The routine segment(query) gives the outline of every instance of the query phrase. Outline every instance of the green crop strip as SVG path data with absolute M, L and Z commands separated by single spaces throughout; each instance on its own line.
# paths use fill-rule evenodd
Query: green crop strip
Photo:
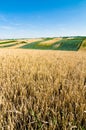
M 16 42 L 16 40 L 12 40 L 10 41 L 0 42 L 0 44 L 4 44 Z
M 18 48 L 27 49 L 33 49 L 48 50 L 58 50 L 71 51 L 75 51 L 79 50 L 79 48 L 83 47 L 83 49 L 86 45 L 86 43 L 83 44 L 83 42 L 86 38 L 86 37 L 73 37 L 70 39 L 67 38 L 69 37 L 65 37 L 62 39 L 61 40 L 49 45 L 43 44 L 45 45 L 40 45 L 41 42 L 50 41 L 48 40 L 52 40 L 55 38 L 43 38 L 42 40 L 34 42 L 28 43 L 27 42 L 24 46 L 23 44 L 21 47 Z M 16 45 L 20 43 L 14 43 L 15 42 L 17 41 L 15 40 L 10 40 L 8 41 L 0 42 L 0 44 L 2 44 L 2 46 L 0 46 L 0 48 L 2 48 L 11 47 Z M 14 44 L 7 44 L 9 43 L 13 43 Z M 4 45 L 5 44 L 7 45 Z
M 73 51 L 77 51 L 80 47 L 82 43 L 83 40 L 70 39 L 68 40 L 63 40 L 60 45 L 57 49 L 58 50 L 62 50 Z
M 6 45 L 2 46 L 0 46 L 0 48 L 11 47 L 17 45 L 19 43 L 15 43 L 15 44 Z
M 44 38 L 44 39 L 39 41 L 33 42 L 28 44 L 28 43 L 25 45 L 19 48 L 28 49 L 46 49 L 46 46 L 41 47 L 41 46 L 38 45 L 39 43 L 45 41 L 52 40 L 54 38 Z
M 43 40 L 35 42 L 30 43 L 19 48 L 30 49 L 36 49 L 51 50 L 60 50 L 73 51 L 77 51 L 80 47 L 82 43 L 82 42 L 84 39 L 83 37 L 81 40 L 80 36 L 79 38 L 70 39 L 64 38 L 62 40 L 55 42 L 55 43 L 48 46 L 44 45 L 40 45 L 39 47 L 40 42 L 46 41 L 49 40 L 53 40 L 51 38 L 47 38 Z

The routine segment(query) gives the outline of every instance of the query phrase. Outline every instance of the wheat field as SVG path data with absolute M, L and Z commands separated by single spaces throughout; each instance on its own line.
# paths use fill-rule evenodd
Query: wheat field
M 76 52 L 54 51 L 29 50 L 15 49 L 0 49 L 0 130 L 76 130 L 86 130 L 86 52 L 80 51 Z

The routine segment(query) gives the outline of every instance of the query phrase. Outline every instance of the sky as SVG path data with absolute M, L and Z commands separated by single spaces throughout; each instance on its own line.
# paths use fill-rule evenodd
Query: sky
M 31 38 L 46 37 L 50 37 L 69 36 L 78 36 L 82 35 L 86 36 L 86 0 L 1 0 L 0 3 L 0 39 L 17 38 Z

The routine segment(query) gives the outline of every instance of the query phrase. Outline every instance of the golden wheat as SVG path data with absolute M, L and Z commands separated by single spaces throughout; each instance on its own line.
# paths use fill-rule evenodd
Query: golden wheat
M 85 130 L 86 128 L 86 53 L 84 52 L 70 52 L 52 51 L 22 50 L 7 49 L 3 49 L 1 50 L 0 51 L 0 130 L 70 130 L 74 128 L 76 128 L 79 130 Z

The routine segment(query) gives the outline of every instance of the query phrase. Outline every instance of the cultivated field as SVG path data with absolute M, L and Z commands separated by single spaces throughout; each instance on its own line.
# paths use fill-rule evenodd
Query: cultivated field
M 84 51 L 71 52 L 59 51 L 32 50 L 16 49 L 0 49 L 0 130 L 76 130 L 86 130 L 86 52 Z
M 14 49 L 15 47 L 15 49 L 19 48 L 26 49 L 34 49 L 49 50 L 55 50 L 70 51 L 75 51 L 82 50 L 86 50 L 86 37 L 62 37 L 58 38 L 52 37 L 54 38 L 42 38 L 36 39 L 38 38 L 32 39 L 16 39 L 12 40 L 14 39 L 10 40 L 0 40 L 0 48 L 9 48 Z

